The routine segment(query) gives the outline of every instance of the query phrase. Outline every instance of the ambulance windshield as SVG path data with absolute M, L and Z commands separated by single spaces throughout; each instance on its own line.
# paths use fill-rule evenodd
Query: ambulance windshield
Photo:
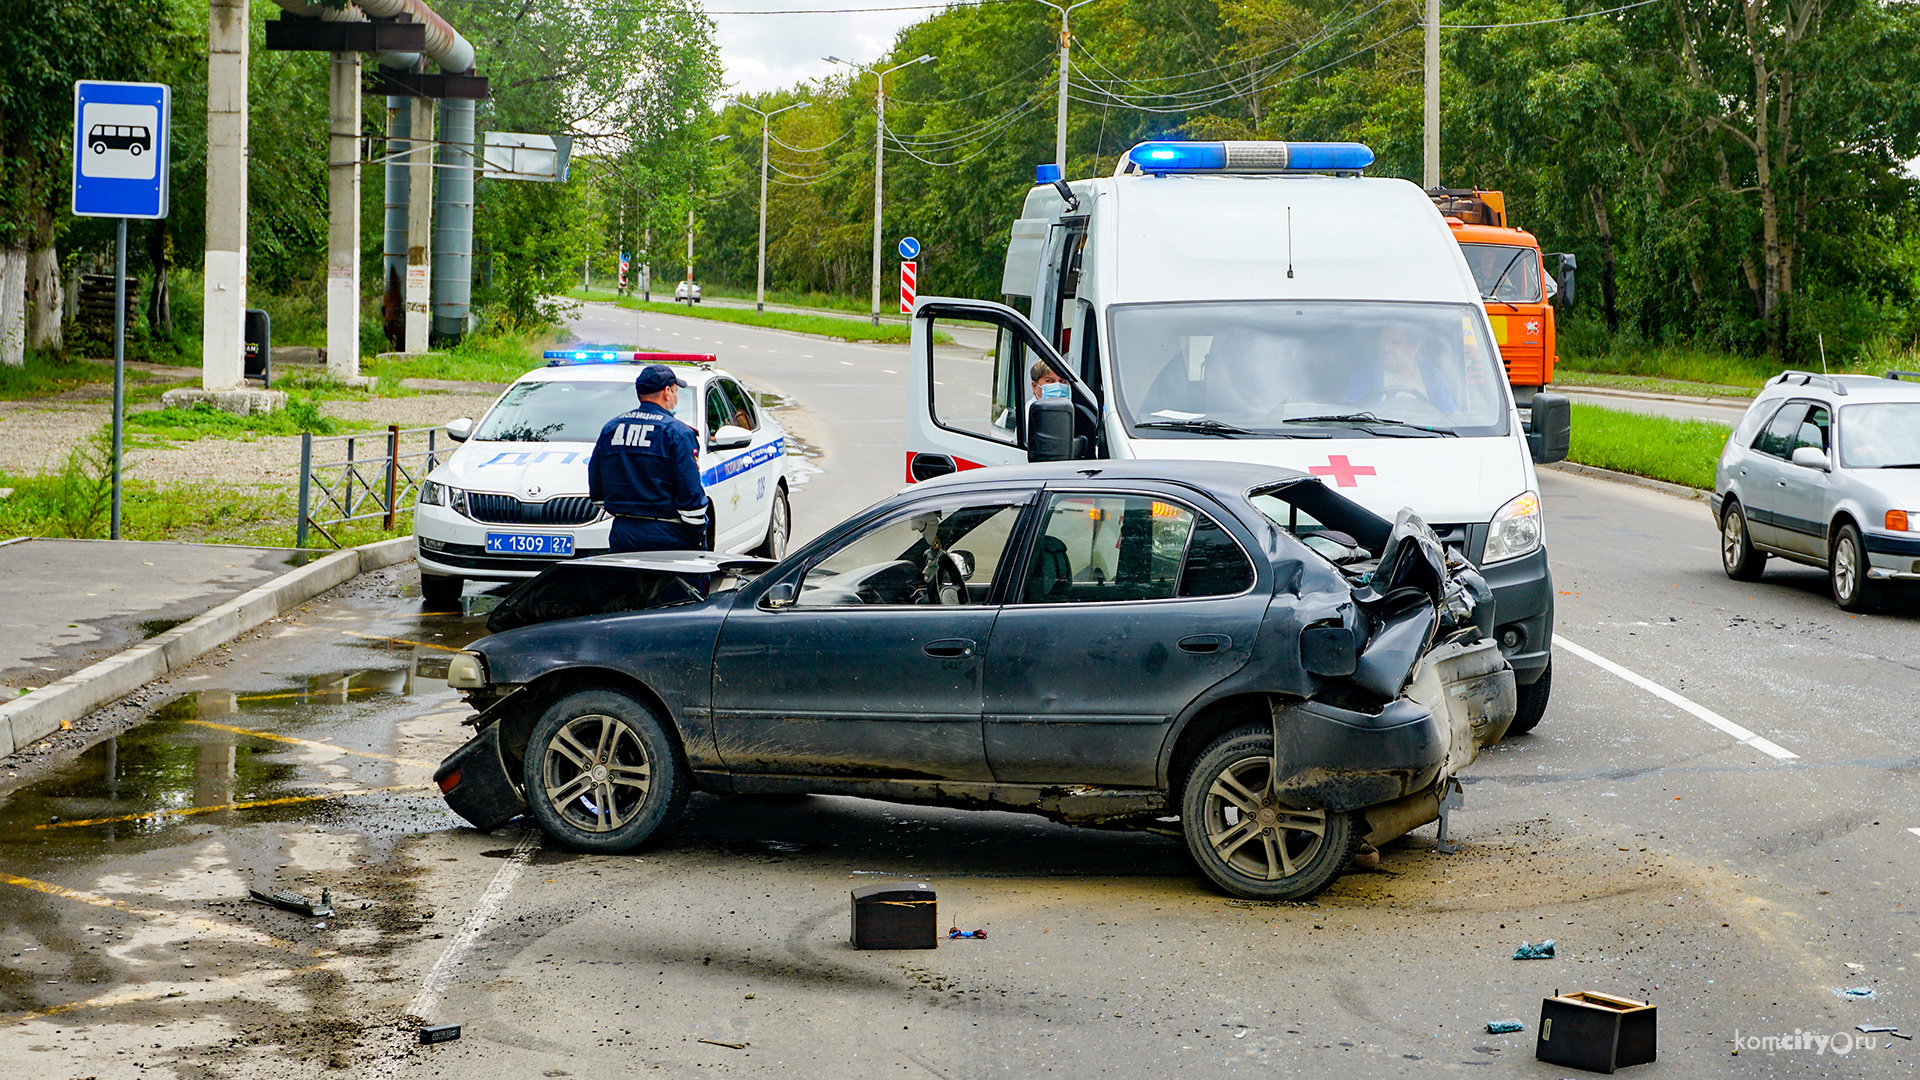
M 1461 305 L 1378 302 L 1238 302 L 1118 305 L 1111 311 L 1111 342 L 1124 420 L 1136 437 L 1413 437 L 1506 435 L 1509 408 L 1505 376 L 1479 308 Z

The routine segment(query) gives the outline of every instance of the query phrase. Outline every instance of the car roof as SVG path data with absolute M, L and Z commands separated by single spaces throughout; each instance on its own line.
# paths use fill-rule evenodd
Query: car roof
M 1853 375 L 1826 376 L 1800 372 L 1787 372 L 1781 376 L 1770 379 L 1755 400 L 1755 406 L 1774 403 L 1789 398 L 1812 398 L 1828 402 L 1837 407 L 1863 403 L 1920 401 L 1920 376 L 1897 379 L 1883 376 Z M 1845 390 L 1844 395 L 1835 390 L 1836 384 Z
M 648 362 L 616 361 L 548 364 L 532 369 L 518 377 L 513 381 L 621 383 L 631 385 Z M 669 367 L 691 387 L 697 387 L 720 376 L 735 377 L 723 370 L 704 364 L 670 363 Z
M 1138 481 L 1159 481 L 1183 485 L 1215 496 L 1240 497 L 1253 488 L 1299 480 L 1319 481 L 1317 477 L 1295 470 L 1253 463 L 1168 459 L 1132 459 L 1061 462 L 1017 465 L 967 470 L 924 481 L 906 489 L 910 492 L 947 488 L 963 489 L 967 487 L 1010 482 L 1037 485 L 1041 483 L 1089 481 L 1099 483 Z

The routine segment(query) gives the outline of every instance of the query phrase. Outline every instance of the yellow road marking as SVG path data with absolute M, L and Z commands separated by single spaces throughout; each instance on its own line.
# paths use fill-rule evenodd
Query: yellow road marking
M 324 697 L 342 694 L 349 694 L 380 691 L 383 687 L 371 686 L 356 686 L 340 690 L 310 691 L 269 694 L 237 695 L 234 701 L 258 701 L 293 698 Z
M 240 938 L 279 949 L 317 958 L 336 956 L 336 950 L 318 949 L 288 941 L 248 928 L 158 909 L 143 908 L 127 902 L 42 881 L 0 872 L 0 882 L 49 895 L 141 916 L 163 922 L 174 923 L 212 934 Z
M 328 792 L 313 795 L 293 796 L 206 806 L 153 810 L 115 816 L 35 825 L 36 830 L 60 829 L 174 816 L 186 816 L 238 809 L 290 804 L 372 793 L 424 789 L 431 785 L 410 784 L 378 788 L 365 788 Z M 10 880 L 4 875 L 0 875 L 0 881 Z
M 263 731 L 199 720 L 187 720 L 186 723 L 248 736 L 342 754 L 365 757 L 405 765 L 432 768 L 435 763 L 380 754 L 375 752 L 354 750 L 334 745 Z
M 0 1016 L 0 1024 L 14 1023 L 85 1010 L 168 998 L 177 993 L 184 998 L 190 995 L 183 989 L 157 989 L 101 996 L 85 1000 L 7 1016 Z M 196 991 L 209 989 L 216 990 L 226 986 L 256 983 L 273 978 L 302 975 L 343 965 L 345 959 L 336 959 L 327 962 L 295 968 L 253 972 L 246 975 L 220 979 L 216 982 L 183 984 Z
M 440 644 L 421 642 L 387 636 L 362 633 L 350 631 L 342 631 L 343 634 L 371 640 L 384 641 L 455 652 L 463 651 L 458 647 L 450 646 Z

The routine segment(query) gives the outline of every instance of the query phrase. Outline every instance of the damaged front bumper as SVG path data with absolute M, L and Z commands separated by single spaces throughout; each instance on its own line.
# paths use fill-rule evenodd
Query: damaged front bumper
M 1468 643 L 1455 642 L 1438 645 L 1424 656 L 1402 695 L 1374 713 L 1312 700 L 1281 705 L 1274 712 L 1276 793 L 1286 802 L 1341 812 L 1359 810 L 1430 792 L 1474 760 L 1480 750 L 1503 737 L 1515 714 L 1517 697 L 1514 673 L 1492 640 L 1484 638 Z M 1434 820 L 1430 817 L 1406 826 L 1407 830 Z
M 526 812 L 527 805 L 521 791 L 512 781 L 501 747 L 501 724 L 493 722 L 444 760 L 433 775 L 450 809 L 481 831 L 489 832 Z

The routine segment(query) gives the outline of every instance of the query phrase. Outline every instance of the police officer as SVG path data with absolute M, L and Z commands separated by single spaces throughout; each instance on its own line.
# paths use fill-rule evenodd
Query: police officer
M 635 380 L 639 406 L 612 419 L 603 427 L 588 464 L 589 495 L 615 516 L 611 534 L 611 551 L 706 550 L 709 501 L 699 476 L 697 432 L 673 415 L 680 389 L 688 386 L 668 366 L 655 364 L 644 367 Z

